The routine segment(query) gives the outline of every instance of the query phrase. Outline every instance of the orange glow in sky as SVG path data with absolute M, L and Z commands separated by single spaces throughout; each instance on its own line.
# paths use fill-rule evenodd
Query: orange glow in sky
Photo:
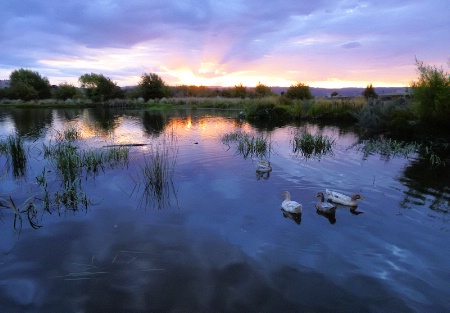
M 0 79 L 7 79 L 12 71 L 21 68 L 37 71 L 55 85 L 66 82 L 78 85 L 78 78 L 87 73 L 99 73 L 109 78 L 120 86 L 134 86 L 138 84 L 143 73 L 156 73 L 169 86 L 184 85 L 233 87 L 240 84 L 252 88 L 259 83 L 269 86 L 287 87 L 298 82 L 314 87 L 336 88 L 353 87 L 364 87 L 371 83 L 376 87 L 404 87 L 417 78 L 415 59 L 430 65 L 448 67 L 450 46 L 448 35 L 450 1 L 386 1 L 381 4 L 375 1 L 306 1 L 301 5 L 295 0 L 260 2 L 255 0 L 223 2 L 219 1 L 200 2 L 193 5 L 185 1 L 94 1 L 78 0 L 79 10 L 75 10 L 71 2 L 41 2 L 39 10 L 24 10 L 22 1 L 12 1 L 1 9 L 5 36 L 0 36 Z

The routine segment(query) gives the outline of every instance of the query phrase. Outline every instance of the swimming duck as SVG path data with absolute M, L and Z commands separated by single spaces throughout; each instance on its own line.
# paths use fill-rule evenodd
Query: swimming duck
M 364 200 L 364 198 L 359 194 L 355 194 L 351 197 L 328 189 L 326 189 L 326 193 L 329 200 L 336 203 L 348 206 L 357 206 L 358 204 L 356 200 L 361 199 L 359 200 Z
M 298 214 L 302 213 L 302 205 L 299 203 L 295 201 L 291 200 L 290 195 L 291 194 L 287 191 L 286 191 L 281 195 L 284 196 L 285 196 L 285 200 L 283 201 L 281 206 L 284 211 L 292 213 L 296 213 Z
M 320 200 L 315 206 L 317 211 L 324 213 L 331 213 L 335 212 L 336 208 L 336 206 L 330 203 L 324 201 L 324 195 L 322 192 L 318 192 L 316 196 L 316 197 L 320 198 Z
M 272 166 L 271 168 L 270 163 L 269 161 L 261 160 L 257 163 L 256 167 L 256 171 L 261 172 L 271 172 L 272 170 Z

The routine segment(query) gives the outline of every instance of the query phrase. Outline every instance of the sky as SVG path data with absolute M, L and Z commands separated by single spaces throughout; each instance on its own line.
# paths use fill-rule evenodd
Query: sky
M 98 73 L 110 78 L 120 86 L 137 85 L 143 73 L 156 73 L 169 85 L 235 86 L 241 84 L 252 88 L 259 83 L 270 86 L 289 86 L 298 82 L 314 87 L 336 88 L 349 87 L 364 87 L 371 83 L 376 87 L 405 87 L 418 77 L 416 59 L 448 71 L 450 64 L 450 0 L 424 0 L 420 1 L 402 0 L 355 1 L 339 0 L 175 0 L 45 0 L 0 0 L 0 79 L 8 79 L 12 71 L 22 68 L 32 70 L 49 79 L 51 84 L 69 83 L 79 86 L 78 78 L 85 73 Z

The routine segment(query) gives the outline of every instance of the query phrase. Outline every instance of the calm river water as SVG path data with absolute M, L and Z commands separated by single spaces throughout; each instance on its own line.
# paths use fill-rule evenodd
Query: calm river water
M 164 113 L 139 110 L 48 109 L 3 109 L 0 113 L 0 140 L 5 141 L 10 134 L 17 134 L 23 138 L 27 159 L 19 173 L 5 153 L 0 157 L 0 312 L 450 312 L 450 183 L 449 167 L 432 170 L 419 156 L 413 155 L 408 158 L 389 158 L 375 154 L 366 156 L 358 148 L 358 135 L 350 129 L 310 124 L 268 126 L 258 127 L 235 119 L 236 112 L 199 110 Z M 56 134 L 69 127 L 76 127 L 81 135 L 77 148 L 108 150 L 105 146 L 129 144 L 129 161 L 107 166 L 95 173 L 81 173 L 77 191 L 81 199 L 79 207 L 55 205 L 64 188 L 55 163 L 45 158 L 44 144 L 56 143 Z M 273 169 L 270 175 L 258 176 L 255 169 L 259 156 L 240 154 L 234 144 L 224 144 L 221 139 L 225 134 L 238 131 L 265 136 L 272 145 L 267 156 Z M 292 136 L 298 130 L 335 138 L 333 154 L 307 159 L 293 152 Z M 317 192 L 328 188 L 350 195 L 357 192 L 365 198 L 355 211 L 340 205 L 333 217 L 317 214 L 314 206 Z M 159 146 L 166 153 L 173 176 L 168 175 L 166 187 L 154 193 L 146 192 L 143 171 Z M 301 218 L 292 219 L 281 211 L 282 193 L 287 190 L 304 207 Z M 37 179 L 45 174 L 49 183 L 45 188 Z M 45 209 L 45 194 L 52 205 Z

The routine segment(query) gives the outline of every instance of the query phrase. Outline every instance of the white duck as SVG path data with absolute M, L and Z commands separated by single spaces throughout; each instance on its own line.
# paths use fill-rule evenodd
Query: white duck
M 271 172 L 272 170 L 272 168 L 269 161 L 261 160 L 257 163 L 256 167 L 256 171 L 261 172 Z
M 336 206 L 330 203 L 324 201 L 324 195 L 322 192 L 318 192 L 316 196 L 316 197 L 320 198 L 320 200 L 315 206 L 317 211 L 324 213 L 331 213 L 335 212 L 336 208 Z
M 352 206 L 356 207 L 358 204 L 356 200 L 364 200 L 364 198 L 359 194 L 355 194 L 351 197 L 348 196 L 328 189 L 326 189 L 326 193 L 329 200 L 336 203 L 348 206 Z
M 301 214 L 302 212 L 302 205 L 299 203 L 295 201 L 291 200 L 290 195 L 291 194 L 287 191 L 286 191 L 281 195 L 284 196 L 285 196 L 285 200 L 283 201 L 281 206 L 284 211 L 292 213 Z

